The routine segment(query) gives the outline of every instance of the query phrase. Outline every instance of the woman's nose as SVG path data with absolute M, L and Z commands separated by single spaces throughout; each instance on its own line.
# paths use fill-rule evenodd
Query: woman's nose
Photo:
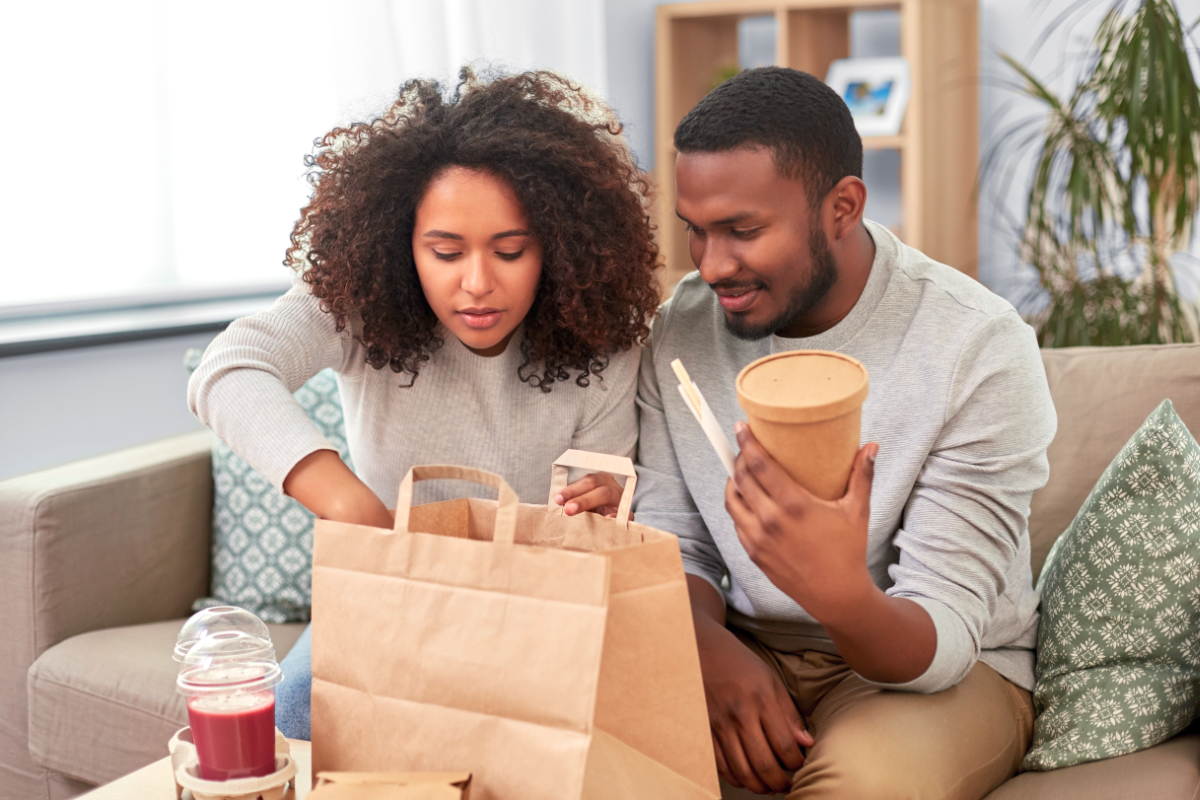
M 495 289 L 495 275 L 486 258 L 481 254 L 472 254 L 465 261 L 465 269 L 461 285 L 463 290 L 474 296 L 480 297 L 488 294 Z

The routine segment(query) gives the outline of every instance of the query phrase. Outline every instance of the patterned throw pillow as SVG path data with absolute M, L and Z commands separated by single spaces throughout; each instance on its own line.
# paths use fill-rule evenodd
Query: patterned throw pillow
M 1196 715 L 1200 690 L 1200 449 L 1167 400 L 1151 414 L 1102 475 L 1067 531 L 1057 541 L 1038 584 L 1042 594 L 1042 617 L 1038 640 L 1035 733 L 1023 770 L 1048 770 L 1125 754 L 1157 745 L 1187 727 Z
M 233 605 L 245 608 L 269 623 L 308 621 L 311 604 L 311 574 L 314 516 L 294 500 L 282 494 L 219 439 L 215 439 L 212 454 L 214 489 L 212 585 L 213 596 L 197 600 L 192 610 L 218 605 Z M 353 469 L 346 441 L 342 407 L 334 373 L 326 369 L 311 378 L 294 396 L 321 432 L 337 448 L 343 460 Z M 203 352 L 194 348 L 185 355 L 185 364 L 191 372 L 198 365 Z

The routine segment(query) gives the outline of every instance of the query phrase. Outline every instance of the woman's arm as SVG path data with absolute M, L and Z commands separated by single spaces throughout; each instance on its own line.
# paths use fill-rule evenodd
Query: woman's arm
M 311 296 L 306 286 L 296 286 L 263 312 L 234 322 L 209 345 L 202 361 L 188 383 L 188 402 L 193 413 L 269 482 L 282 490 L 284 480 L 301 460 L 315 452 L 333 448 L 292 395 L 314 375 L 326 368 L 343 370 L 348 367 L 352 338 L 337 331 L 333 316 L 320 310 L 319 300 Z
M 308 455 L 295 465 L 283 482 L 284 492 L 295 499 L 311 512 L 324 519 L 390 529 L 395 521 L 384 504 L 345 464 L 336 452 L 329 450 L 319 450 Z
M 641 347 L 634 347 L 629 350 L 613 354 L 607 367 L 599 378 L 594 378 L 588 388 L 587 413 L 572 438 L 572 448 L 585 451 L 615 454 L 632 458 L 636 452 L 638 433 L 638 420 L 636 404 L 637 381 Z M 623 490 L 622 486 L 609 474 L 593 473 L 565 487 L 554 500 L 564 506 L 567 516 L 589 511 L 612 517 L 616 514 Z

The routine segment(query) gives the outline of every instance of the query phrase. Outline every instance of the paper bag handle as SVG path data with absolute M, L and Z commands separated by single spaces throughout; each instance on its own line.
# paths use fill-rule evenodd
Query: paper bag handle
M 616 521 L 619 526 L 628 528 L 631 505 L 637 478 L 631 458 L 569 449 L 560 456 L 554 463 L 548 503 L 548 513 L 563 515 L 564 507 L 555 503 L 555 497 L 568 483 L 568 467 L 623 476 L 627 478 L 618 508 Z
M 493 540 L 497 544 L 512 545 L 515 538 L 518 498 L 509 485 L 497 474 L 481 470 L 457 466 L 432 465 L 428 466 L 415 466 L 409 470 L 400 485 L 395 517 L 395 529 L 396 533 L 407 532 L 412 502 L 413 484 L 419 481 L 435 479 L 454 479 L 468 481 L 498 489 L 498 503 Z

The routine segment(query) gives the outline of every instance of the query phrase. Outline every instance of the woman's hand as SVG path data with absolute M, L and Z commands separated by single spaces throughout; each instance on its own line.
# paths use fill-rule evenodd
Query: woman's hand
M 336 452 L 329 450 L 319 450 L 308 455 L 296 464 L 285 479 L 283 485 L 285 493 L 295 499 L 311 512 L 323 519 L 392 529 L 395 520 L 383 503 L 342 461 Z
M 592 473 L 580 480 L 567 486 L 555 496 L 555 502 L 564 507 L 565 514 L 570 516 L 589 511 L 611 518 L 616 517 L 623 489 L 612 476 L 606 473 Z M 630 520 L 634 519 L 631 511 Z

